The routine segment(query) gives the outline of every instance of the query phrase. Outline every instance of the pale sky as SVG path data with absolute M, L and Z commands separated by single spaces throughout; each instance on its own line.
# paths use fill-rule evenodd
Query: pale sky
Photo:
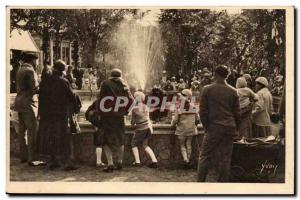
M 224 8 L 220 7 L 222 8 L 215 8 L 210 10 L 220 11 L 218 12 L 225 10 L 226 10 L 229 15 L 240 14 L 242 11 L 242 9 L 234 7 L 230 8 Z

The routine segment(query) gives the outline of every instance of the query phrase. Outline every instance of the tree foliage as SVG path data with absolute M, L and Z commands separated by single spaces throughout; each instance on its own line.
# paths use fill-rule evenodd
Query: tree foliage
M 85 63 L 92 65 L 94 65 L 96 60 L 96 56 L 98 52 L 105 54 L 108 50 L 108 42 L 109 36 L 111 32 L 118 23 L 122 20 L 126 10 L 120 9 L 83 9 L 79 10 L 72 10 L 72 20 L 69 27 L 73 34 L 77 37 L 80 42 L 82 49 L 83 58 L 85 59 Z
M 163 51 L 162 56 L 167 70 L 174 74 L 181 70 L 186 73 L 205 67 L 212 68 L 220 64 L 225 64 L 239 71 L 257 70 L 264 68 L 268 70 L 273 69 L 277 67 L 283 69 L 285 64 L 285 10 L 269 10 L 259 9 L 243 10 L 239 13 L 235 14 L 228 14 L 226 10 L 194 9 L 166 9 L 161 11 L 159 22 L 159 26 L 161 30 Z M 115 54 L 114 50 L 110 44 L 111 36 L 118 25 L 128 13 L 135 15 L 138 11 L 134 9 L 129 10 L 119 9 L 12 9 L 10 17 L 10 28 L 11 32 L 15 28 L 27 30 L 42 37 L 42 49 L 44 53 L 44 63 L 48 63 L 49 41 L 50 37 L 54 38 L 56 50 L 55 58 L 59 58 L 59 45 L 61 40 L 66 39 L 77 42 L 73 46 L 72 57 L 76 64 L 79 60 L 78 55 L 80 51 L 83 63 L 93 65 L 97 62 L 97 55 L 101 54 L 104 62 L 105 54 Z
M 204 67 L 214 68 L 217 65 L 224 64 L 236 69 L 245 71 L 251 68 L 265 68 L 284 67 L 285 49 L 285 10 L 243 10 L 240 14 L 230 15 L 225 11 L 201 10 L 177 10 L 163 10 L 160 19 L 161 26 L 165 43 L 166 68 L 175 74 L 181 68 L 185 73 L 189 73 L 193 69 L 200 69 Z

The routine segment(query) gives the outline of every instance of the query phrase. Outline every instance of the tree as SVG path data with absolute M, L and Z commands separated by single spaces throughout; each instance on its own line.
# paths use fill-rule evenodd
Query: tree
M 31 33 L 39 35 L 42 39 L 42 49 L 44 53 L 44 57 L 43 59 L 44 63 L 49 63 L 49 42 L 51 35 L 55 35 L 55 55 L 54 55 L 56 59 L 60 58 L 59 43 L 64 34 L 66 34 L 66 28 L 68 20 L 70 20 L 70 10 L 60 9 L 12 9 L 11 12 L 11 29 L 16 28 L 20 28 L 24 30 L 29 30 Z M 22 22 L 22 25 L 19 23 Z
M 203 68 L 203 66 L 212 65 L 208 59 L 203 59 L 203 55 L 210 56 L 209 52 L 211 52 L 211 46 L 214 42 L 213 37 L 217 30 L 216 23 L 218 18 L 218 14 L 207 9 L 201 10 L 177 10 L 163 10 L 160 19 L 160 23 L 163 31 L 162 35 L 165 42 L 166 64 L 167 69 L 175 72 L 181 69 L 186 73 L 190 73 L 191 69 L 198 69 L 200 64 Z M 169 56 L 171 60 L 168 60 Z
M 283 66 L 285 62 L 285 10 L 244 10 L 239 14 L 228 14 L 225 10 L 221 11 L 207 10 L 179 10 L 171 9 L 169 10 L 163 10 L 160 19 L 160 23 L 164 38 L 164 50 L 166 61 L 166 67 L 172 74 L 177 73 L 180 68 L 186 73 L 199 68 L 207 67 L 212 68 L 220 64 L 225 64 L 239 71 L 243 70 L 267 68 L 271 70 L 277 65 Z
M 28 19 L 28 10 L 22 9 L 11 9 L 10 12 L 10 32 L 11 32 L 15 29 L 22 29 L 24 28 L 24 24 Z
M 73 20 L 74 20 L 71 24 L 71 30 L 77 35 L 83 50 L 83 58 L 86 63 L 94 66 L 98 49 L 102 52 L 108 51 L 104 48 L 106 46 L 107 40 L 110 33 L 117 24 L 122 20 L 126 10 L 118 9 L 82 9 L 80 10 L 72 10 Z
M 72 53 L 72 58 L 74 62 L 76 68 L 78 67 L 79 55 L 79 44 L 78 40 L 74 40 L 73 44 Z

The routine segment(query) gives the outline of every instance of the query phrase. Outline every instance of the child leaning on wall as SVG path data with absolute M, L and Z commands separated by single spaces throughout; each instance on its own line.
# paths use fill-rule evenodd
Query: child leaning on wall
M 150 120 L 149 113 L 149 108 L 143 103 L 145 99 L 145 94 L 142 92 L 138 91 L 134 93 L 134 96 L 136 103 L 133 107 L 131 111 L 132 112 L 131 125 L 134 126 L 135 130 L 131 143 L 132 147 L 132 151 L 134 156 L 135 162 L 134 160 L 133 166 L 140 166 L 141 164 L 140 160 L 138 147 L 143 147 L 148 156 L 152 159 L 152 163 L 148 165 L 148 167 L 153 168 L 157 168 L 158 166 L 156 157 L 154 153 L 150 147 L 148 145 L 148 140 L 150 139 L 151 135 L 153 132 L 152 124 Z
M 200 119 L 199 115 L 196 110 L 195 106 L 191 104 L 192 91 L 188 89 L 183 89 L 182 92 L 178 94 L 180 98 L 180 106 L 176 111 L 171 123 L 173 125 L 171 126 L 176 126 L 176 129 L 175 134 L 179 140 L 181 153 L 183 158 L 185 168 L 190 168 L 191 166 L 192 143 L 193 136 L 197 134 L 197 124 L 199 123 Z

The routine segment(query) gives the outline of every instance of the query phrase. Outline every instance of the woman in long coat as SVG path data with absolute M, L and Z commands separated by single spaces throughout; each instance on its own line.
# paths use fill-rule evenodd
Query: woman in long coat
M 76 103 L 76 99 L 69 82 L 62 76 L 66 66 L 64 62 L 60 60 L 55 62 L 52 70 L 44 73 L 41 84 L 39 100 L 40 102 L 39 108 L 40 124 L 39 132 L 40 152 L 42 154 L 50 156 L 50 159 L 48 165 L 51 170 L 62 167 L 66 170 L 72 170 L 77 168 L 72 163 L 70 158 L 71 148 L 71 134 L 69 126 L 69 120 L 70 108 Z
M 270 117 L 272 113 L 273 107 L 272 101 L 272 96 L 268 88 L 268 82 L 266 78 L 264 77 L 259 77 L 255 80 L 256 84 L 256 88 L 258 97 L 258 101 L 256 101 L 252 117 L 253 117 L 253 137 L 266 137 L 270 135 L 271 135 L 271 121 Z
M 50 147 L 51 149 L 49 142 L 51 133 L 49 131 L 50 125 L 48 113 L 49 111 L 50 98 L 48 97 L 52 94 L 49 92 L 52 80 L 51 81 L 52 72 L 52 68 L 51 68 L 47 66 L 43 69 L 42 73 L 40 85 L 39 96 L 38 103 L 39 101 L 38 107 L 39 125 L 38 136 L 37 134 L 38 140 L 37 138 L 38 144 L 38 152 L 42 157 L 46 157 L 50 156 Z

